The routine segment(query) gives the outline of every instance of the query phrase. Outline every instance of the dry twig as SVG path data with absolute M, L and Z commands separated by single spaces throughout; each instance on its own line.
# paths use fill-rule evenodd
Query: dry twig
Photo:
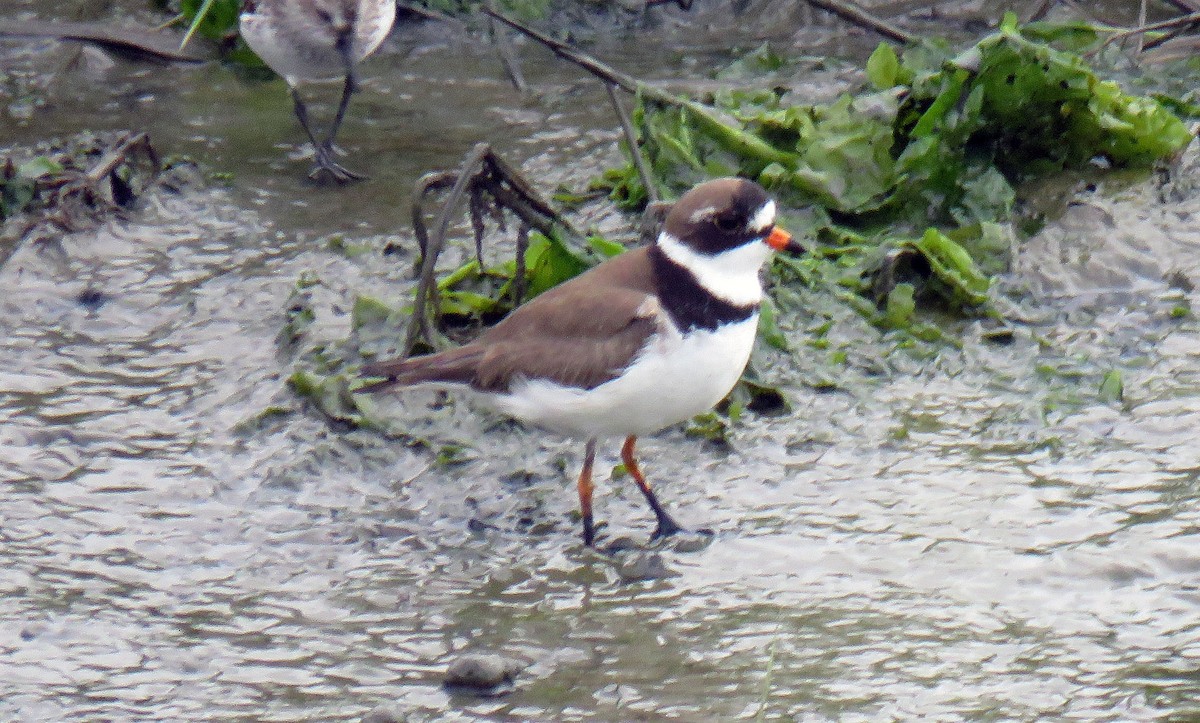
M 496 23 L 495 17 L 489 12 L 488 22 L 490 35 L 492 36 L 497 52 L 506 71 L 518 92 L 523 93 L 527 90 L 527 84 L 521 71 L 520 66 L 507 35 L 500 30 Z M 495 10 L 494 4 L 489 0 L 485 5 L 490 12 Z
M 479 143 L 469 152 L 457 172 L 439 172 L 428 174 L 417 181 L 412 197 L 412 220 L 421 253 L 419 280 L 403 353 L 409 353 L 419 338 L 432 346 L 432 324 L 428 311 L 432 302 L 436 310 L 434 295 L 437 259 L 444 247 L 452 216 L 464 197 L 468 197 L 477 260 L 482 271 L 483 267 L 482 253 L 485 215 L 489 215 L 503 228 L 503 211 L 509 211 L 518 218 L 514 303 L 519 303 L 525 292 L 525 257 L 528 246 L 528 232 L 531 227 L 548 236 L 559 229 L 577 237 L 581 235 L 547 203 L 524 178 L 485 143 Z M 432 236 L 425 225 L 423 203 L 429 192 L 451 188 L 435 220 Z
M 1026 15 L 1025 22 L 1033 22 L 1043 19 L 1049 12 L 1055 4 L 1057 0 L 1039 0 L 1038 4 Z
M 1148 0 L 1141 0 L 1138 19 L 1138 26 L 1146 26 Z M 1136 49 L 1136 53 L 1140 54 L 1143 50 L 1144 46 L 1144 34 L 1139 34 L 1138 37 Z
M 531 37 L 547 47 L 558 56 L 579 66 L 610 84 L 615 85 L 628 92 L 635 93 L 640 85 L 637 79 L 614 69 L 592 57 L 577 50 L 568 44 L 551 37 L 489 8 L 485 8 L 484 12 L 493 18 Z
M 145 132 L 124 134 L 114 143 L 86 170 L 71 167 L 71 159 L 64 159 L 62 164 L 69 168 L 33 179 L 36 206 L 27 212 L 30 218 L 15 234 L 15 242 L 0 252 L 0 267 L 6 264 L 21 244 L 28 239 L 75 232 L 94 224 L 107 215 L 120 212 L 132 204 L 162 169 L 159 159 Z M 130 180 L 132 173 L 122 174 L 121 168 L 133 168 L 140 154 L 149 165 L 149 179 L 136 187 Z M 10 180 L 16 173 L 10 158 L 2 166 L 3 180 Z
M 848 0 L 806 0 L 809 4 L 832 13 L 851 23 L 873 31 L 893 41 L 907 44 L 914 40 L 914 36 L 894 26 L 879 18 L 860 6 Z
M 1148 32 L 1178 28 L 1193 25 L 1200 23 L 1200 11 L 1183 16 L 1122 31 L 1116 32 L 1107 39 L 1102 44 L 1094 53 L 1110 44 L 1121 40 Z
M 142 60 L 165 62 L 199 63 L 210 60 L 211 56 L 180 50 L 178 46 L 178 37 L 172 33 L 161 32 L 148 28 L 128 28 L 116 27 L 96 22 L 13 20 L 5 19 L 0 26 L 0 36 L 53 38 L 93 44 L 116 54 Z
M 650 202 L 655 203 L 659 202 L 661 198 L 656 185 L 640 151 L 637 135 L 629 115 L 616 92 L 616 85 L 607 82 L 605 86 L 611 102 L 618 117 L 635 166 L 645 188 Z
M 1171 5 L 1180 11 L 1185 13 L 1200 12 L 1200 0 L 1162 0 Z

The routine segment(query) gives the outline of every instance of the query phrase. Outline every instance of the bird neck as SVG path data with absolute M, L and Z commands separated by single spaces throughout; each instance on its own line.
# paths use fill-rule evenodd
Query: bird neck
M 742 306 L 761 302 L 763 293 L 759 273 L 771 252 L 767 245 L 758 241 L 751 241 L 715 254 L 707 254 L 699 252 L 664 230 L 656 241 L 656 248 L 667 258 L 689 272 L 710 295 L 734 305 Z
M 755 269 L 752 279 L 756 295 L 743 294 L 741 299 L 734 301 L 716 293 L 711 285 L 704 282 L 705 277 L 695 272 L 694 268 L 678 261 L 659 243 L 649 249 L 649 255 L 653 266 L 659 300 L 679 330 L 685 332 L 692 329 L 702 329 L 713 330 L 725 324 L 746 320 L 757 313 L 761 299 L 762 289 Z M 734 284 L 717 285 L 717 291 L 729 292 Z

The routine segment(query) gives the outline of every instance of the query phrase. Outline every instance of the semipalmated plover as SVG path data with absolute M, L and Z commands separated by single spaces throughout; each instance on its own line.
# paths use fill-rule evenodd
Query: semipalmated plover
M 357 88 L 356 66 L 379 46 L 391 30 L 396 14 L 396 0 L 252 0 L 246 2 L 239 20 L 240 33 L 250 47 L 270 67 L 285 79 L 291 91 L 295 113 L 314 148 L 316 165 L 309 177 L 316 178 L 326 175 L 341 184 L 366 177 L 345 168 L 335 160 L 334 142 L 352 95 Z M 344 77 L 343 91 L 336 115 L 326 140 L 318 141 L 311 127 L 306 108 L 297 87 L 307 82 Z
M 729 393 L 744 370 L 753 348 L 763 290 L 758 274 L 773 250 L 803 251 L 787 232 L 775 226 L 776 204 L 759 185 L 745 179 L 725 178 L 698 185 L 674 204 L 655 243 L 621 254 L 531 300 L 473 341 L 461 347 L 427 356 L 366 364 L 361 371 L 365 377 L 386 377 L 357 391 L 423 384 L 471 389 L 497 410 L 535 426 L 587 440 L 578 486 L 585 544 L 594 544 L 592 467 L 598 438 L 625 436 L 621 457 L 657 517 L 653 539 L 681 530 L 658 501 L 633 457 L 636 437 L 658 431 L 710 409 Z

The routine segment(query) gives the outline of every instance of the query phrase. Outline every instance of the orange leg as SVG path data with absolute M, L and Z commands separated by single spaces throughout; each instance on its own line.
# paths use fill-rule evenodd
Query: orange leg
M 651 539 L 668 536 L 684 530 L 679 524 L 674 521 L 661 505 L 648 484 L 634 456 L 634 449 L 636 441 L 636 436 L 628 436 L 622 448 L 622 459 L 627 470 L 634 479 L 654 512 L 657 520 L 657 527 L 652 535 Z
M 592 501 L 594 487 L 592 475 L 596 446 L 596 439 L 590 439 L 586 444 L 584 462 L 578 480 L 578 491 L 584 531 L 583 536 L 585 546 L 593 546 L 595 534 Z

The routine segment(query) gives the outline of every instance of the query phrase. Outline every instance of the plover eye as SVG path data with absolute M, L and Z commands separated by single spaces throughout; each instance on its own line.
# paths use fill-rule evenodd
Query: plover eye
M 328 23 L 332 23 L 332 15 L 327 10 L 321 9 L 317 9 L 317 15 L 323 22 Z
M 719 215 L 714 217 L 713 221 L 717 228 L 724 232 L 732 232 L 738 230 L 742 224 L 740 219 L 735 216 L 725 216 Z

